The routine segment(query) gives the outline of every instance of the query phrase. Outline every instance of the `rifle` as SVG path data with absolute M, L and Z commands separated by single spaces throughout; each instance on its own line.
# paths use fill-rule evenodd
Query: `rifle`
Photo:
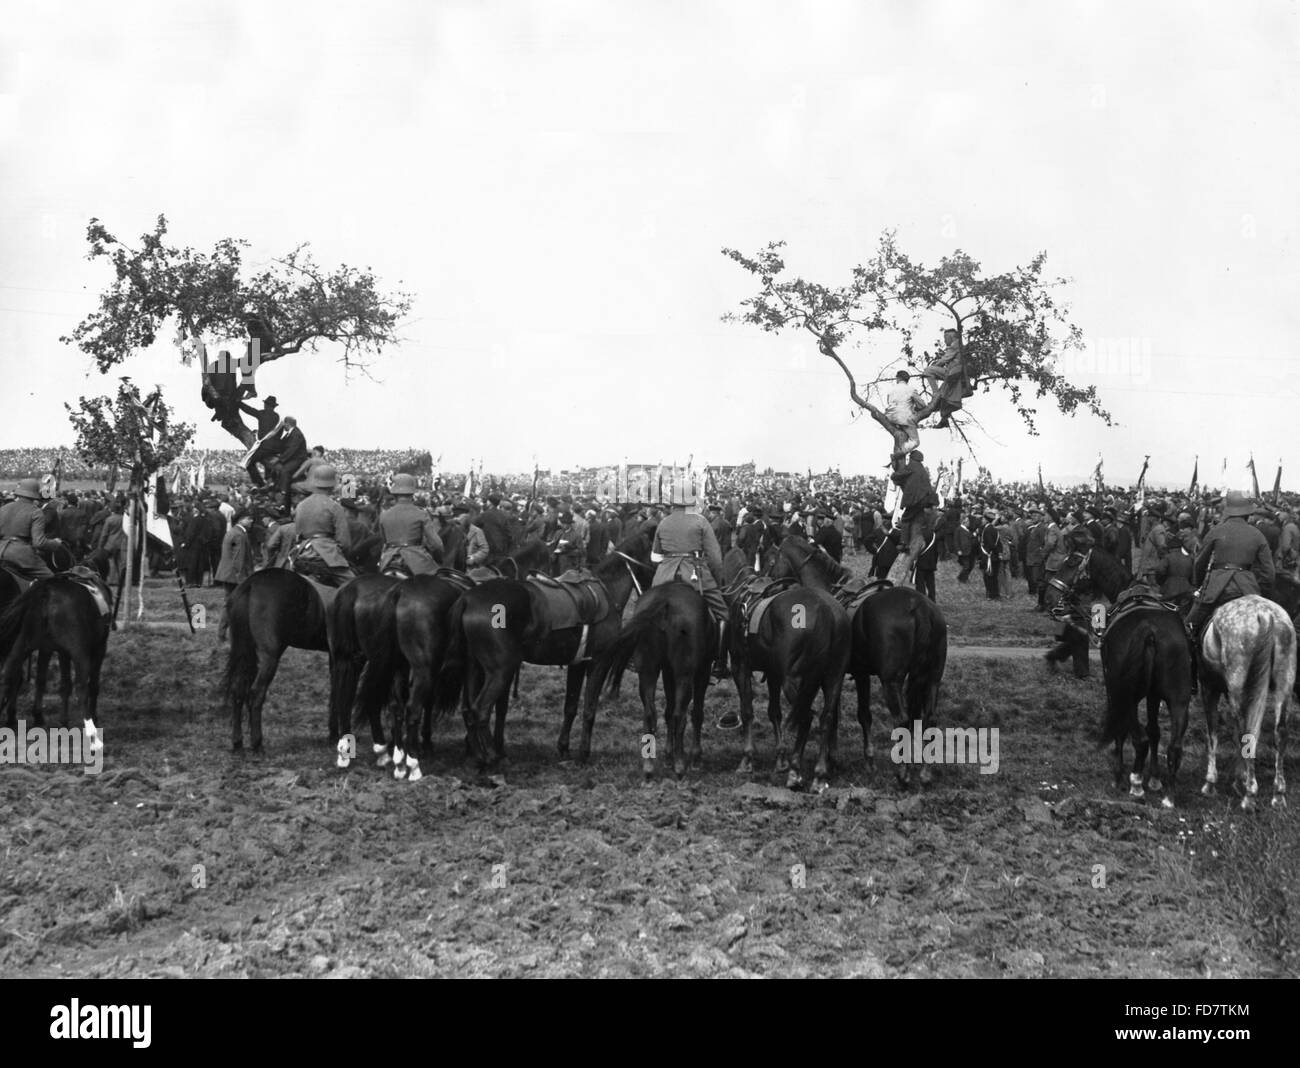
M 185 611 L 187 623 L 191 634 L 197 633 L 193 621 L 191 608 L 187 597 L 186 588 L 183 577 L 179 573 L 176 579 L 182 602 Z

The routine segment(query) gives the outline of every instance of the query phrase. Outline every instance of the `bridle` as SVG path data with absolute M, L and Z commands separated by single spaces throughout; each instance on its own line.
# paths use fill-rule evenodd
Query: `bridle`
M 633 565 L 650 572 L 658 571 L 654 565 L 647 564 L 617 549 L 613 549 L 612 554 L 622 559 L 638 596 L 642 596 L 644 591 L 633 570 Z
M 1090 578 L 1088 567 L 1092 553 L 1090 548 L 1086 553 L 1073 552 L 1067 559 L 1066 564 L 1077 558 L 1079 561 L 1072 579 L 1069 583 L 1057 577 L 1048 580 L 1048 586 L 1057 591 L 1059 595 L 1058 603 L 1051 611 L 1052 618 L 1063 621 L 1078 608 L 1078 591 L 1086 585 Z

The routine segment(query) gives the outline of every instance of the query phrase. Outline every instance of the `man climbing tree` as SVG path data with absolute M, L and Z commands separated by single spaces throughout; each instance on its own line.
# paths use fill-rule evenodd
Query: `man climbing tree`
M 913 335 L 921 326 L 919 317 L 937 314 L 951 320 L 940 356 L 923 368 L 932 396 L 917 414 L 918 420 L 938 410 L 941 425 L 951 425 L 965 438 L 962 420 L 953 416 L 978 387 L 987 393 L 995 385 L 1005 389 L 1030 432 L 1036 434 L 1035 411 L 1026 392 L 1052 397 L 1061 411 L 1069 414 L 1082 406 L 1110 424 L 1110 414 L 1100 406 L 1095 387 L 1076 387 L 1059 374 L 1055 350 L 1081 346 L 1081 334 L 1052 293 L 1065 282 L 1043 278 L 1046 254 L 1040 252 L 1029 264 L 998 275 L 985 275 L 979 263 L 959 250 L 930 268 L 912 260 L 897 247 L 893 232 L 884 234 L 872 259 L 854 268 L 848 284 L 834 288 L 800 278 L 784 277 L 783 242 L 772 243 L 752 257 L 728 248 L 723 253 L 760 280 L 760 292 L 742 302 L 743 311 L 724 315 L 724 320 L 751 323 L 773 333 L 793 326 L 810 332 L 820 351 L 839 366 L 849 381 L 849 395 L 894 437 L 893 462 L 901 464 L 906 445 L 916 446 L 915 435 L 889 411 L 882 411 L 861 394 L 857 378 L 840 352 L 856 328 L 866 332 L 893 331 L 902 337 L 899 350 L 872 378 L 887 381 L 891 363 L 914 364 Z
M 210 254 L 166 245 L 167 223 L 160 215 L 153 232 L 142 236 L 138 249 L 129 248 L 94 218 L 87 229 L 90 259 L 107 258 L 116 276 L 100 297 L 99 306 L 63 342 L 78 345 L 104 373 L 154 342 L 167 323 L 174 323 L 184 363 L 199 355 L 203 400 L 218 423 L 248 449 L 257 437 L 240 416 L 240 401 L 256 394 L 252 376 L 260 365 L 332 342 L 347 369 L 365 366 L 367 359 L 398 340 L 398 326 L 411 307 L 410 295 L 382 293 L 371 270 L 342 265 L 331 271 L 318 267 L 303 244 L 253 276 L 245 275 L 240 257 L 248 242 L 228 238 L 217 242 Z M 239 358 L 208 354 L 207 341 L 243 333 L 248 339 Z

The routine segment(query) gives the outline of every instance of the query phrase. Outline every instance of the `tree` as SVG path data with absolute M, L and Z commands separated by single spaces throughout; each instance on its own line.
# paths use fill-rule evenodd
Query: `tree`
M 115 279 L 100 296 L 99 307 L 62 340 L 92 356 L 101 372 L 107 372 L 138 350 L 150 346 L 169 323 L 176 324 L 176 342 L 187 364 L 196 350 L 203 360 L 203 400 L 222 427 L 248 447 L 256 437 L 240 416 L 239 403 L 250 391 L 231 365 L 207 355 L 207 338 L 246 335 L 245 367 L 252 367 L 304 351 L 315 352 L 322 341 L 340 344 L 345 370 L 364 369 L 369 356 L 398 341 L 397 327 L 412 305 L 408 293 L 383 294 L 371 270 L 342 265 L 330 271 L 318 267 L 303 243 L 262 271 L 246 277 L 241 260 L 247 241 L 227 238 L 217 242 L 210 254 L 166 245 L 167 221 L 160 214 L 153 232 L 142 236 L 139 249 L 130 248 L 108 232 L 98 219 L 91 219 L 87 231 L 91 260 L 107 258 L 114 269 Z
M 797 278 L 782 278 L 786 266 L 780 254 L 785 242 L 773 242 L 752 257 L 724 247 L 723 253 L 760 280 L 759 294 L 741 302 L 744 312 L 724 314 L 723 320 L 751 323 L 773 333 L 792 327 L 808 331 L 816 340 L 820 351 L 839 366 L 848 379 L 850 396 L 858 406 L 880 414 L 860 393 L 858 380 L 839 351 L 857 328 L 868 333 L 891 330 L 901 333 L 899 351 L 879 368 L 878 381 L 895 362 L 914 363 L 913 339 L 923 314 L 941 314 L 956 330 L 970 385 L 988 392 L 994 385 L 1006 389 L 1031 434 L 1037 434 L 1032 398 L 1051 397 L 1063 413 L 1074 413 L 1081 405 L 1110 425 L 1112 417 L 1100 405 L 1095 388 L 1074 386 L 1058 372 L 1056 353 L 1083 345 L 1081 331 L 1069 321 L 1067 307 L 1057 302 L 1052 291 L 1066 284 L 1065 279 L 1044 279 L 1046 253 L 1039 253 L 1028 265 L 995 275 L 985 275 L 980 264 L 960 249 L 931 268 L 913 260 L 897 247 L 893 232 L 886 232 L 872 260 L 853 268 L 848 284 L 835 288 Z M 961 420 L 953 420 L 961 433 Z
M 171 422 L 171 411 L 158 388 L 142 399 L 139 388 L 127 378 L 122 378 L 116 396 L 80 397 L 77 408 L 64 404 L 76 434 L 75 447 L 80 455 L 89 462 L 130 471 L 131 489 L 140 489 L 152 474 L 174 461 L 183 451 L 193 436 L 195 428 L 191 424 Z

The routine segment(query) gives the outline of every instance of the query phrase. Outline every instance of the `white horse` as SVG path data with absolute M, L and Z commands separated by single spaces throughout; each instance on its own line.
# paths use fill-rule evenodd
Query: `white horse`
M 1273 705 L 1276 757 L 1273 806 L 1285 806 L 1286 785 L 1283 767 L 1286 743 L 1286 714 L 1296 674 L 1296 629 L 1283 608 L 1258 594 L 1235 598 L 1217 609 L 1207 627 L 1202 642 L 1201 693 L 1207 724 L 1207 768 L 1202 794 L 1213 795 L 1217 781 L 1218 711 L 1220 696 L 1227 695 L 1231 713 L 1242 724 L 1241 753 L 1243 761 L 1244 809 L 1252 809 L 1258 789 L 1254 767 L 1256 750 L 1267 704 Z

